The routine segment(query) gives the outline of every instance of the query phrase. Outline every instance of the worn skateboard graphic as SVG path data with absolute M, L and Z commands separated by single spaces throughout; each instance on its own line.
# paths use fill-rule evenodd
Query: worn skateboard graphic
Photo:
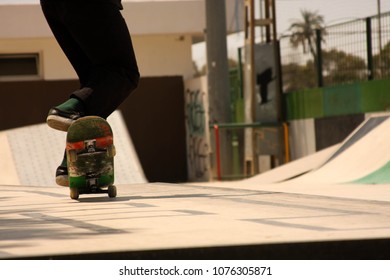
M 95 116 L 88 116 L 76 120 L 68 129 L 66 140 L 66 147 L 68 170 L 70 193 L 70 197 L 77 200 L 80 194 L 107 193 L 109 197 L 116 197 L 117 191 L 114 185 L 114 157 L 116 152 L 113 142 L 113 134 L 110 126 L 107 121 L 102 118 Z

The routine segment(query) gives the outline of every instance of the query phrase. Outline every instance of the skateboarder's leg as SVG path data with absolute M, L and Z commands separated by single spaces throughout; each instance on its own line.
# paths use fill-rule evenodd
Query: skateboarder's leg
M 80 82 L 80 89 L 74 92 L 69 100 L 49 110 L 48 124 L 55 129 L 66 131 L 73 120 L 85 115 L 96 115 L 106 118 L 117 108 L 138 84 L 139 73 L 130 35 L 125 22 L 117 6 L 102 2 L 94 2 L 64 1 L 54 1 L 43 5 L 42 9 L 55 37 L 78 75 Z M 56 177 L 63 178 L 67 177 L 67 169 L 63 163 L 57 168 Z M 50 125 L 49 120 L 53 121 Z
M 106 3 L 95 2 L 92 8 L 90 4 L 73 2 L 63 2 L 55 19 L 50 22 L 50 12 L 45 13 L 49 23 L 58 41 L 80 78 L 81 89 L 76 91 L 72 95 L 76 100 L 80 100 L 85 107 L 84 115 L 96 115 L 106 118 L 117 108 L 138 84 L 139 75 L 130 35 L 125 22 L 118 8 L 114 5 Z M 62 112 L 54 111 L 49 112 L 55 115 Z M 60 17 L 60 24 L 53 24 Z
M 64 18 L 66 15 L 66 3 L 60 1 L 51 2 L 42 4 L 42 10 L 54 36 L 79 77 L 81 88 L 86 81 L 89 75 L 89 70 L 92 64 L 88 57 L 79 45 L 64 22 Z M 47 119 L 47 123 L 51 127 L 59 130 L 66 131 L 72 121 L 84 115 L 85 115 L 85 107 L 80 100 L 71 97 L 70 99 L 59 105 L 53 108 L 49 111 L 49 115 Z
M 129 31 L 125 22 L 117 6 L 105 3 L 96 2 L 90 15 L 86 18 L 84 14 L 91 9 L 90 5 L 86 5 L 79 11 L 80 5 L 71 8 L 73 17 L 65 22 L 81 48 L 87 55 L 91 63 L 87 80 L 83 85 L 87 90 L 76 91 L 73 95 L 84 102 L 88 115 L 95 115 L 106 118 L 121 104 L 138 85 L 139 75 L 137 64 Z

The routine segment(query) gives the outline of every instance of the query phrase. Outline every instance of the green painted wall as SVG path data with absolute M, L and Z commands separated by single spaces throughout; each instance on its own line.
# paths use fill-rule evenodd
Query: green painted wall
M 390 111 L 390 80 L 376 80 L 374 81 L 360 82 L 358 83 L 321 88 L 307 89 L 297 92 L 289 93 L 284 96 L 287 110 L 287 120 L 310 118 L 317 118 L 335 116 L 355 114 L 371 112 Z

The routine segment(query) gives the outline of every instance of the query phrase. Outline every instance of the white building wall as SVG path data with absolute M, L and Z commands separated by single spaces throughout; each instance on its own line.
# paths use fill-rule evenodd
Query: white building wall
M 314 123 L 314 119 L 302 119 L 300 120 L 294 120 L 290 122 L 289 134 L 290 148 L 291 156 L 291 160 L 295 160 L 307 156 L 316 152 L 315 127 Z
M 187 151 L 188 180 L 195 182 L 210 181 L 212 178 L 212 168 L 211 164 L 212 150 L 210 141 L 209 118 L 209 98 L 208 94 L 207 77 L 205 76 L 198 78 L 185 81 L 185 103 L 186 125 Z
M 192 36 L 202 36 L 205 26 L 205 5 L 204 0 L 192 0 L 180 1 L 166 0 L 154 1 L 145 0 L 141 1 L 123 1 L 124 10 L 121 12 L 128 25 L 134 44 L 140 70 L 142 77 L 155 76 L 166 76 L 179 75 L 186 79 L 192 78 L 193 71 L 191 50 Z M 43 15 L 38 0 L 36 4 L 28 4 L 0 5 L 0 54 L 11 53 L 40 52 L 42 77 L 47 80 L 58 79 L 72 79 L 76 77 L 72 68 L 55 41 Z M 243 27 L 243 4 L 237 5 L 236 0 L 226 0 L 227 28 L 228 32 L 233 32 Z
M 205 27 L 205 0 L 152 0 L 127 1 L 123 1 L 124 8 L 121 12 L 127 23 L 132 34 L 137 35 L 176 34 L 194 34 L 201 35 Z M 15 0 L 15 4 L 0 4 L 0 38 L 41 37 L 49 36 L 50 32 L 44 17 L 38 0 L 36 4 L 19 4 L 20 0 Z M 243 29 L 244 23 L 244 6 L 243 1 L 236 2 L 236 0 L 226 0 L 226 26 L 228 32 L 236 32 Z
M 177 75 L 181 76 L 185 79 L 191 78 L 193 73 L 191 47 L 191 36 L 173 35 L 145 36 L 133 36 L 133 42 L 141 74 L 142 77 L 153 76 L 172 76 Z M 0 39 L 0 54 L 12 54 L 39 53 L 40 57 L 40 62 L 41 78 L 45 80 L 72 79 L 77 78 L 76 74 L 57 43 L 53 37 L 48 37 L 44 38 Z
M 133 36 L 133 43 L 136 54 L 141 76 L 174 76 L 179 75 L 186 79 L 192 78 L 194 71 L 192 61 L 192 54 L 191 50 L 192 40 L 190 35 L 151 35 L 149 36 Z

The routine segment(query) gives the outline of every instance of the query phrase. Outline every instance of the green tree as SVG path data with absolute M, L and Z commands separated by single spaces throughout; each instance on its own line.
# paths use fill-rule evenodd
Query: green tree
M 379 53 L 373 56 L 374 66 L 374 78 L 381 78 L 390 77 L 390 41 L 386 43 L 386 44 L 381 51 L 381 58 Z
M 323 63 L 322 67 L 324 75 L 324 84 L 327 86 L 332 85 L 349 83 L 361 80 L 365 80 L 367 77 L 366 64 L 363 58 L 346 53 L 343 51 L 333 49 L 329 51 L 322 51 L 323 59 Z M 290 92 L 300 90 L 306 88 L 312 88 L 317 86 L 316 74 L 313 60 L 309 59 L 304 66 L 294 63 L 287 64 L 282 66 L 283 74 L 283 92 Z
M 316 43 L 316 31 L 317 29 L 321 30 L 322 38 L 326 35 L 326 31 L 324 25 L 324 17 L 320 15 L 316 12 L 305 10 L 301 10 L 302 20 L 297 20 L 291 24 L 289 29 L 292 33 L 290 38 L 290 42 L 292 46 L 296 48 L 301 45 L 302 45 L 304 53 L 306 53 L 308 48 L 313 57 L 315 64 L 317 61 L 317 54 L 315 45 Z
M 342 84 L 354 82 L 367 79 L 367 69 L 366 64 L 364 59 L 354 55 L 346 53 L 346 52 L 334 49 L 329 50 L 331 51 L 322 51 L 323 59 L 323 63 L 322 67 L 324 75 L 324 81 L 325 85 L 329 85 Z
M 283 76 L 283 92 L 285 93 L 292 92 L 306 88 L 312 88 L 317 86 L 315 68 L 311 59 L 304 65 L 300 65 L 296 63 L 290 63 L 282 66 Z

